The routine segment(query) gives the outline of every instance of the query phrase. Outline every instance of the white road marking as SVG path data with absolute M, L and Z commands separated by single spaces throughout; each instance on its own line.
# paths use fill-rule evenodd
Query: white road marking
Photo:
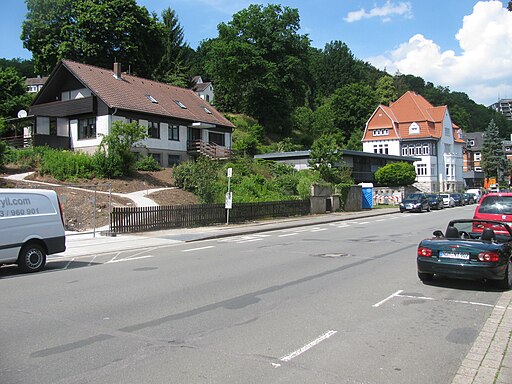
M 71 263 L 76 259 L 73 258 L 70 260 L 69 261 L 63 269 L 67 269 Z
M 319 228 L 317 229 L 312 229 L 311 232 L 314 232 L 325 231 L 328 229 L 326 228 Z
M 450 302 L 455 303 L 472 305 L 488 307 L 493 308 L 504 309 L 507 307 L 484 303 L 468 301 L 463 300 L 447 299 L 438 299 L 430 297 L 423 296 L 405 295 L 401 294 L 404 290 L 399 290 L 378 303 L 373 305 L 372 307 L 378 307 L 384 303 L 395 297 L 408 298 L 423 300 L 438 301 Z
M 278 237 L 285 237 L 298 235 L 300 233 L 288 233 L 286 234 L 278 235 Z
M 367 224 L 371 222 L 369 221 L 365 221 L 363 222 L 359 222 L 356 224 Z
M 122 259 L 111 260 L 106 263 L 115 263 L 129 261 L 142 259 L 155 257 L 151 255 L 147 255 L 145 256 L 132 257 L 128 258 Z
M 373 307 L 378 307 L 389 300 L 403 292 L 403 290 L 398 290 L 393 294 L 389 296 L 383 300 L 373 305 Z
M 329 338 L 338 332 L 334 330 L 330 330 L 324 334 L 320 336 L 316 339 L 302 347 L 287 355 L 280 358 L 279 360 L 283 362 L 287 362 L 300 355 L 308 350 L 313 347 L 317 345 L 321 342 Z M 273 363 L 273 364 L 276 368 L 280 366 L 280 364 L 277 364 Z
M 97 256 L 96 254 L 88 264 L 88 266 L 91 266 Z
M 212 248 L 214 248 L 214 246 L 206 246 L 204 247 L 194 248 L 183 250 L 181 251 L 184 252 L 188 252 L 202 250 Z

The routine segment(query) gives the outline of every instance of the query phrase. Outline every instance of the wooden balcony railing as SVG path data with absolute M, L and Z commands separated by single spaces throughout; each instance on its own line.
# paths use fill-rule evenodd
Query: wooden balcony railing
M 32 146 L 33 140 L 34 139 L 30 136 L 12 136 L 8 137 L 1 137 L 0 140 L 1 140 L 5 141 L 8 145 L 17 149 L 22 148 L 24 148 Z
M 210 143 L 200 140 L 188 141 L 187 149 L 189 153 L 200 154 L 209 157 L 213 159 L 228 159 L 233 155 L 230 149 L 226 147 L 214 143 Z

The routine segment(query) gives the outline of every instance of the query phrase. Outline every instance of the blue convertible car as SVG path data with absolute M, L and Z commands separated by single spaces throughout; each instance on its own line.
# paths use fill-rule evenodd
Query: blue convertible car
M 423 281 L 428 281 L 433 279 L 435 275 L 467 279 L 479 279 L 495 281 L 500 288 L 510 289 L 512 285 L 512 268 L 511 264 L 512 248 L 512 231 L 508 224 L 498 221 L 462 219 L 450 221 L 444 234 L 440 229 L 433 232 L 434 238 L 422 240 L 417 248 L 417 269 L 418 277 Z

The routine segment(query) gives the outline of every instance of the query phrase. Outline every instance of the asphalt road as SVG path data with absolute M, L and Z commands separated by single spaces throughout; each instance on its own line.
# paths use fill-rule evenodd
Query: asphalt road
M 418 242 L 436 229 L 444 229 L 448 219 L 470 217 L 474 206 L 418 214 L 405 213 L 219 239 L 157 247 L 95 257 L 82 261 L 81 268 L 55 269 L 31 275 L 1 275 L 0 383 L 124 383 L 446 383 L 451 381 L 501 293 L 490 284 L 439 279 L 426 286 L 416 276 L 415 255 Z

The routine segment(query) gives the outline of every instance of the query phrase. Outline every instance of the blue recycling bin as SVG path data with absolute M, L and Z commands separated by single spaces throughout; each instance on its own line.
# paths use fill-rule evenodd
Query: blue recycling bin
M 361 185 L 362 189 L 362 208 L 365 209 L 369 209 L 373 208 L 373 184 L 371 183 L 361 183 L 358 185 Z

